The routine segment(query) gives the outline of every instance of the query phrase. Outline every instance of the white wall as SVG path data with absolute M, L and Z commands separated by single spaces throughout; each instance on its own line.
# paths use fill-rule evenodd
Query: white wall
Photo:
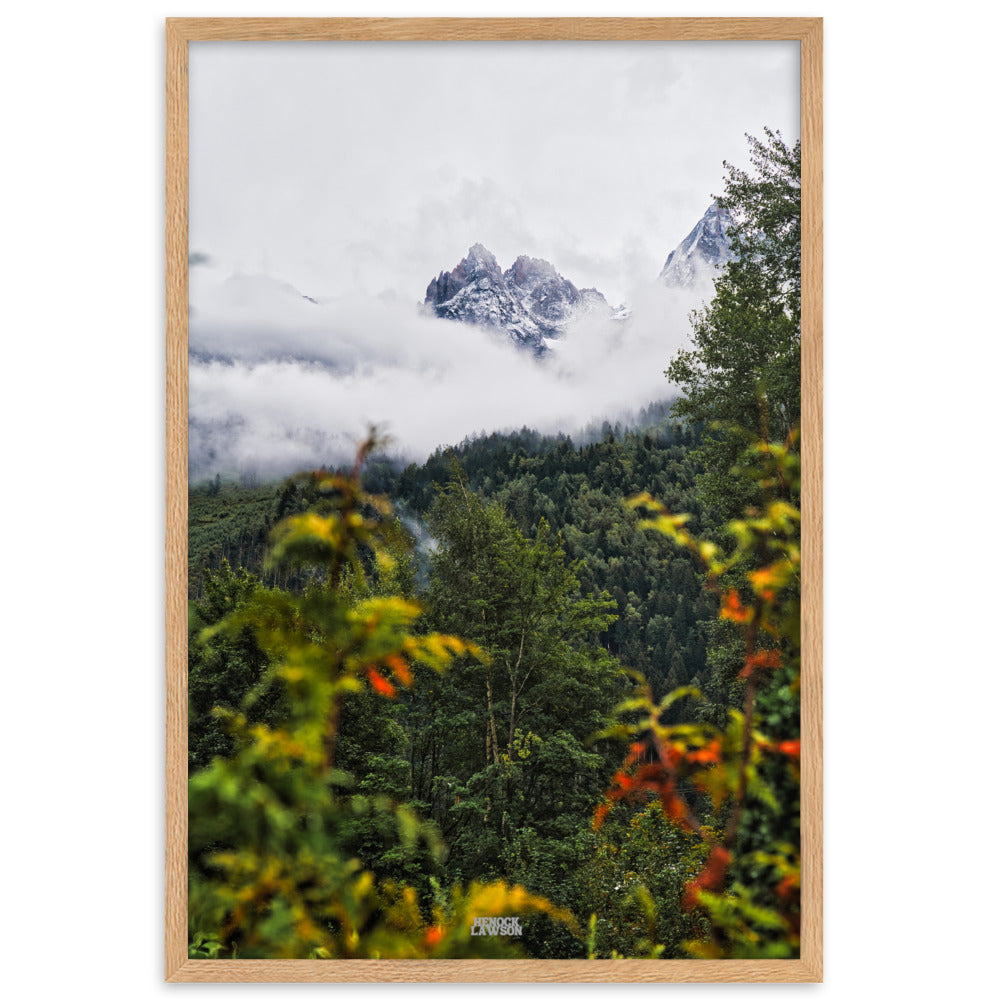
M 711 14 L 825 14 L 826 230 L 826 734 L 826 987 L 841 997 L 874 993 L 895 982 L 952 985 L 957 995 L 972 993 L 994 923 L 983 897 L 996 888 L 991 788 L 997 769 L 994 745 L 978 730 L 996 710 L 996 652 L 991 603 L 993 400 L 997 321 L 980 294 L 996 276 L 994 12 L 974 20 L 972 3 L 934 5 L 935 17 L 897 18 L 898 4 L 858 2 L 806 6 L 775 1 L 719 4 Z M 3 933 L 8 976 L 24 975 L 29 959 L 47 994 L 73 996 L 90 989 L 139 999 L 162 991 L 162 498 L 163 494 L 162 141 L 164 15 L 369 14 L 690 14 L 698 4 L 464 3 L 352 5 L 193 0 L 171 7 L 127 1 L 55 2 L 6 10 L 3 59 L 3 345 L 0 366 L 5 468 L 0 544 L 6 588 L 0 627 L 6 755 Z

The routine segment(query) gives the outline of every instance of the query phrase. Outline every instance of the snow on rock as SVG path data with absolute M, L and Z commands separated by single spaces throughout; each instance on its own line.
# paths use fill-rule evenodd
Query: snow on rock
M 690 288 L 703 281 L 713 279 L 718 272 L 733 257 L 727 233 L 732 221 L 728 212 L 714 201 L 694 228 L 668 256 L 658 280 L 669 287 L 678 288 Z
M 614 317 L 622 311 L 612 310 L 603 295 L 595 289 L 579 289 L 558 273 L 552 264 L 544 260 L 522 255 L 505 271 L 501 270 L 493 254 L 479 243 L 469 248 L 468 255 L 450 272 L 441 272 L 427 287 L 424 305 L 440 317 L 506 331 L 512 341 L 541 355 L 549 349 L 549 342 L 562 336 L 569 324 L 585 315 L 597 314 Z

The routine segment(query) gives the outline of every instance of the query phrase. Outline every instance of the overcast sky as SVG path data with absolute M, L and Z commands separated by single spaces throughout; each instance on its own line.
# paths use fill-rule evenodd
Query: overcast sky
M 472 243 L 482 242 L 506 268 L 520 252 L 546 258 L 579 287 L 597 286 L 615 305 L 629 297 L 636 283 L 654 279 L 669 251 L 688 233 L 721 186 L 723 160 L 745 164 L 745 134 L 778 127 L 789 141 L 799 137 L 798 45 L 778 42 L 483 42 L 479 43 L 197 42 L 190 45 L 190 246 L 237 270 L 271 273 L 316 297 L 356 291 L 422 300 L 428 280 L 457 263 Z
M 700 302 L 654 285 L 667 255 L 692 229 L 722 186 L 724 160 L 747 166 L 745 133 L 778 128 L 789 142 L 798 138 L 798 46 L 794 43 L 346 43 L 194 43 L 190 45 L 190 250 L 208 259 L 191 272 L 190 475 L 253 470 L 267 476 L 345 458 L 371 421 L 392 434 L 400 451 L 421 462 L 431 450 L 477 432 L 522 427 L 569 432 L 669 395 L 662 371 L 689 334 L 688 311 Z M 578 287 L 596 287 L 614 304 L 633 308 L 629 322 L 594 321 L 572 328 L 543 365 L 486 331 L 418 314 L 428 283 L 442 270 L 451 270 L 477 241 L 493 251 L 504 269 L 521 253 L 546 259 Z

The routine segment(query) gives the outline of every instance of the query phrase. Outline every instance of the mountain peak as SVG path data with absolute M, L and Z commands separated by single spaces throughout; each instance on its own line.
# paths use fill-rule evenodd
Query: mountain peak
M 521 254 L 506 271 L 502 272 L 493 254 L 479 242 L 471 246 L 467 256 L 450 272 L 443 272 L 428 285 L 424 303 L 440 317 L 505 331 L 516 344 L 527 347 L 539 355 L 547 351 L 546 340 L 561 336 L 570 321 L 586 313 L 605 310 L 609 316 L 613 313 L 603 296 L 594 289 L 580 290 L 557 272 L 552 263 Z
M 533 258 L 527 255 L 520 255 L 505 274 L 505 278 L 508 282 L 520 287 L 541 280 L 551 279 L 559 277 L 553 265 L 544 259 Z
M 465 288 L 474 282 L 502 283 L 502 273 L 494 255 L 479 242 L 470 247 L 467 254 L 451 272 L 442 271 L 436 279 L 432 279 L 426 290 L 425 303 L 436 307 L 451 300 Z
M 479 242 L 470 247 L 467 255 L 462 263 L 470 263 L 498 266 L 495 255 Z
M 688 288 L 701 281 L 714 279 L 717 273 L 733 256 L 727 232 L 732 223 L 729 211 L 713 201 L 695 227 L 668 256 L 658 280 L 669 287 Z

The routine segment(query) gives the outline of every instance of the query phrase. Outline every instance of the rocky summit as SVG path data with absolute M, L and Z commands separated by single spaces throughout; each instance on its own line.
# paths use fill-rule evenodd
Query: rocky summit
M 733 256 L 727 234 L 731 221 L 729 212 L 714 201 L 694 228 L 668 256 L 658 280 L 669 287 L 678 288 L 689 288 L 703 281 L 713 280 L 716 274 Z
M 520 255 L 506 271 L 502 271 L 494 255 L 479 243 L 471 247 L 466 257 L 450 272 L 443 272 L 427 286 L 425 305 L 440 317 L 505 331 L 516 344 L 541 354 L 547 350 L 546 341 L 562 336 L 571 322 L 591 312 L 612 317 L 615 313 L 600 292 L 593 288 L 579 289 L 560 275 L 549 261 Z

